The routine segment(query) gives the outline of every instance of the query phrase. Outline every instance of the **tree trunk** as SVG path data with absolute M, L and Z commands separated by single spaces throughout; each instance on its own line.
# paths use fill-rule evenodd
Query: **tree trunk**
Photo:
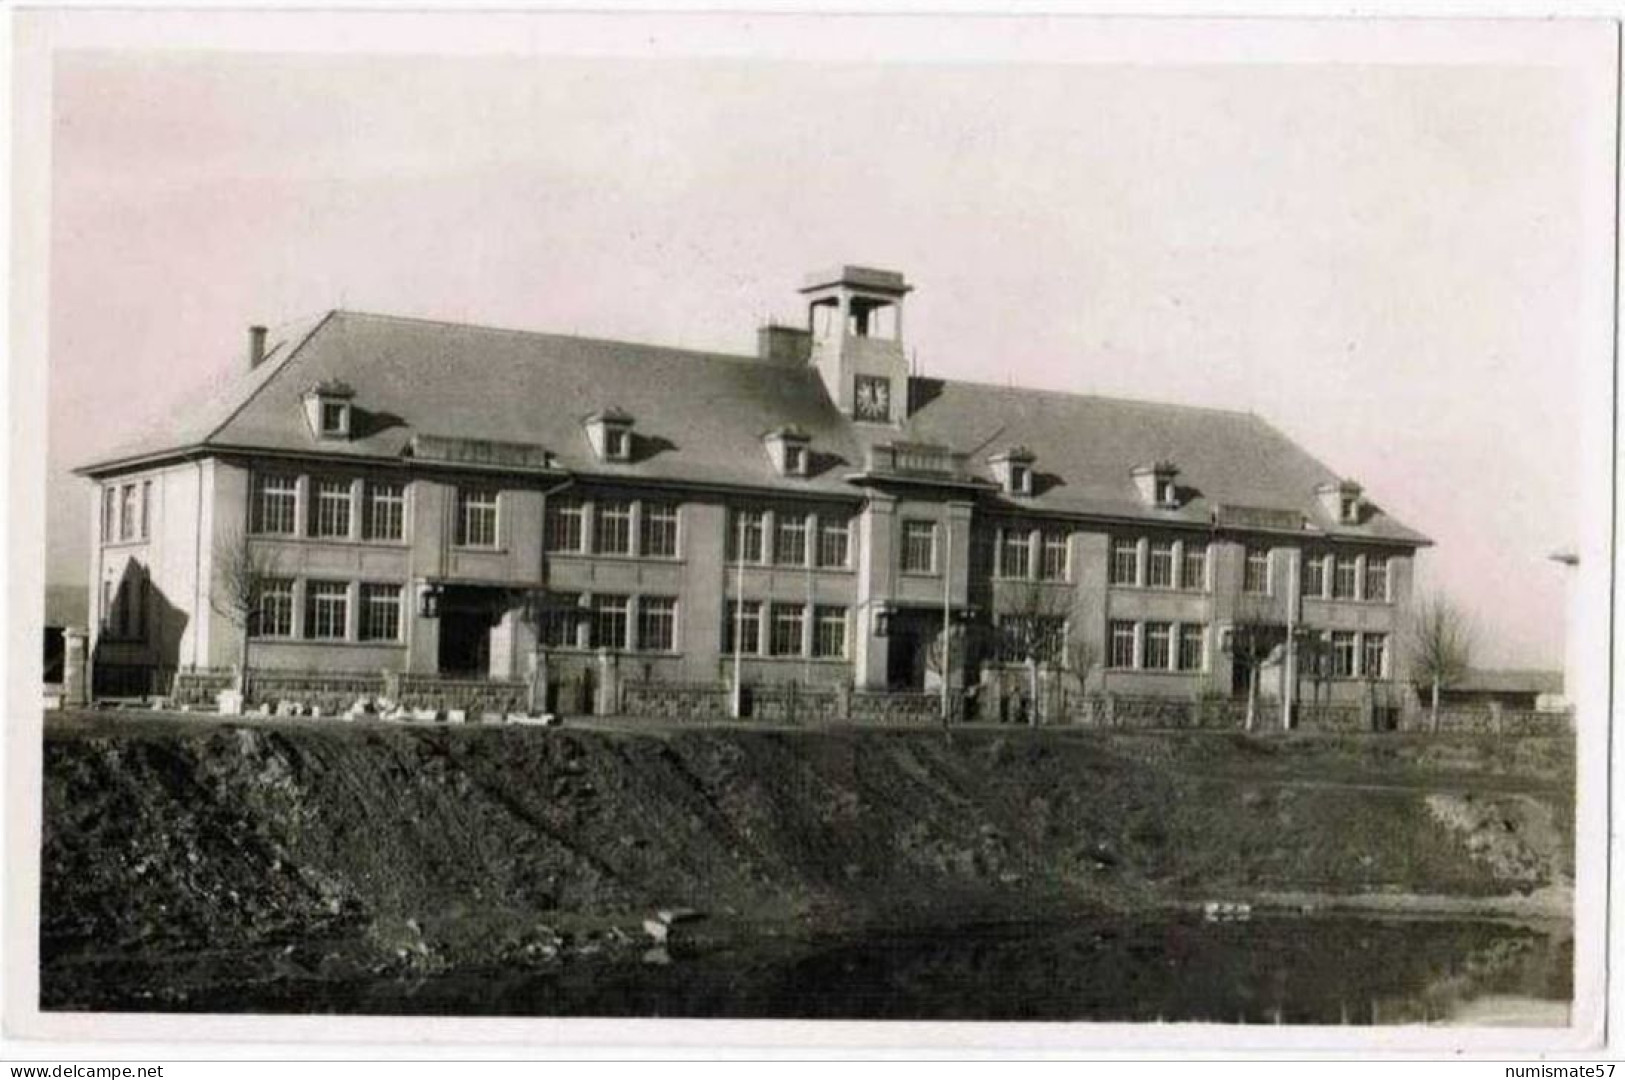
M 534 717 L 546 711 L 547 672 L 546 667 L 546 655 L 544 650 L 538 648 L 533 650 L 527 690 L 527 712 Z
M 1255 730 L 1259 677 L 1259 672 L 1257 663 L 1249 666 L 1247 706 L 1245 721 L 1245 730 L 1250 733 Z
M 1039 726 L 1040 706 L 1038 675 L 1038 665 L 1034 658 L 1028 657 L 1030 702 L 1029 725 L 1034 727 Z
M 1439 713 L 1440 681 L 1436 676 L 1431 683 L 1430 724 L 1431 731 L 1436 735 L 1439 730 Z
M 250 634 L 245 620 L 245 624 L 240 637 L 239 662 L 235 682 L 235 688 L 246 706 L 248 700 L 249 678 L 248 670 L 250 647 Z

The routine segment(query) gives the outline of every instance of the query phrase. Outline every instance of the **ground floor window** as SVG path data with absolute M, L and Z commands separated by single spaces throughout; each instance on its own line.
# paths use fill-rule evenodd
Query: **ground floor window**
M 1351 631 L 1335 631 L 1331 636 L 1332 674 L 1333 678 L 1351 678 L 1356 674 L 1355 661 L 1355 633 Z
M 730 654 L 735 652 L 736 626 L 738 634 L 738 652 L 748 655 L 755 655 L 760 652 L 761 636 L 761 603 L 757 601 L 732 601 L 728 605 L 724 621 L 724 652 Z
M 814 656 L 818 658 L 842 659 L 846 657 L 847 623 L 847 612 L 845 607 L 819 606 L 815 608 Z
M 628 598 L 624 596 L 614 596 L 598 594 L 593 596 L 590 647 L 595 648 L 604 648 L 623 651 L 627 646 L 628 614 Z
M 1147 622 L 1145 626 L 1145 642 L 1143 667 L 1152 670 L 1165 670 L 1171 667 L 1172 624 L 1164 622 Z
M 361 608 L 360 639 L 368 641 L 399 641 L 401 632 L 401 606 L 402 586 L 373 583 L 366 583 L 361 586 Z
M 264 637 L 292 637 L 294 629 L 294 580 L 286 578 L 269 579 L 263 584 L 257 616 L 250 633 Z
M 348 584 L 344 582 L 312 580 L 306 585 L 305 638 L 322 640 L 343 640 L 347 635 L 348 607 Z
M 1204 669 L 1205 643 L 1205 626 L 1185 624 L 1179 627 L 1178 668 L 1182 671 L 1200 671 Z
M 579 595 L 574 593 L 557 593 L 550 596 L 551 604 L 543 611 L 541 632 L 543 644 L 548 647 L 561 648 L 572 648 L 577 646 L 577 627 L 580 620 L 578 611 Z
M 638 647 L 646 651 L 669 652 L 675 651 L 675 618 L 676 600 L 672 598 L 646 597 L 639 600 L 638 609 Z
M 803 650 L 805 612 L 801 605 L 786 604 L 773 604 L 772 608 L 771 653 L 775 656 L 800 656 Z
M 1369 633 L 1364 635 L 1362 646 L 1362 673 L 1368 678 L 1387 678 L 1387 635 L 1382 633 Z
M 1136 658 L 1136 626 L 1133 622 L 1121 621 L 1113 621 L 1110 626 L 1109 659 L 1109 667 L 1127 669 L 1135 667 Z

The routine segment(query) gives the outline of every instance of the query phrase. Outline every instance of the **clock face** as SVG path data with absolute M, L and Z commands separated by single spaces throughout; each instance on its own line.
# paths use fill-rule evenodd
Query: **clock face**
M 888 421 L 890 412 L 889 404 L 890 390 L 889 380 L 884 377 L 868 376 L 855 376 L 855 414 L 858 419 L 881 421 Z

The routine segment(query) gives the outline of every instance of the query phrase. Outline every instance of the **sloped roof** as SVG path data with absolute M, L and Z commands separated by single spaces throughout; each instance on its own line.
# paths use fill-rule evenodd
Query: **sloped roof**
M 901 429 L 853 423 L 838 411 L 812 366 L 629 343 L 335 311 L 308 329 L 294 328 L 259 368 L 204 398 L 194 409 L 81 471 L 94 473 L 136 458 L 193 448 L 249 448 L 373 458 L 399 458 L 417 435 L 544 446 L 559 469 L 584 474 L 853 495 L 852 474 L 862 472 L 869 444 L 897 440 L 944 444 L 967 454 L 972 474 L 992 481 L 989 459 L 1019 443 L 1036 454 L 1034 494 L 1018 505 L 1054 512 L 1207 523 L 1219 506 L 1286 511 L 1329 533 L 1424 544 L 1427 540 L 1378 511 L 1355 527 L 1327 519 L 1313 489 L 1338 476 L 1259 418 L 1244 413 L 938 380 L 916 380 L 913 415 Z M 339 378 L 356 391 L 352 439 L 320 440 L 309 429 L 300 401 L 312 384 Z M 599 461 L 586 437 L 585 419 L 612 406 L 632 415 L 637 442 L 631 462 Z M 1166 458 L 1177 463 L 1183 497 L 1179 510 L 1153 510 L 1138 498 L 1131 469 Z M 762 444 L 765 433 L 791 424 L 808 433 L 813 459 L 807 478 L 780 477 Z

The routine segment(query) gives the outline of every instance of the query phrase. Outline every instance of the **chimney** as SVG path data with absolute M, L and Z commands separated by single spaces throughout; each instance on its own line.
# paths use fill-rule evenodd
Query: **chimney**
M 811 355 L 811 333 L 803 328 L 773 324 L 769 324 L 758 328 L 758 354 L 760 359 L 773 362 L 789 364 L 806 364 Z
M 251 325 L 249 329 L 249 340 L 248 357 L 250 370 L 256 369 L 265 360 L 265 348 L 267 327 L 259 325 Z

